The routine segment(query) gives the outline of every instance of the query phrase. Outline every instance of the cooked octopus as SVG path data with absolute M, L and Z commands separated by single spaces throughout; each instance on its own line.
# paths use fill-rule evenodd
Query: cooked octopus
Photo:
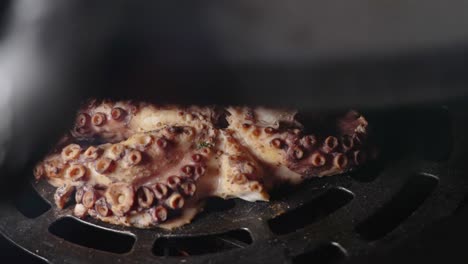
M 229 107 L 225 109 L 206 107 L 157 106 L 146 103 L 99 101 L 94 100 L 87 103 L 79 110 L 74 127 L 57 148 L 35 167 L 34 174 L 37 180 L 44 179 L 57 188 L 54 197 L 57 207 L 62 209 L 74 202 L 73 215 L 82 218 L 90 216 L 108 223 L 145 228 L 156 226 L 169 229 L 189 223 L 203 208 L 204 203 L 208 197 L 238 198 L 253 202 L 269 200 L 269 191 L 284 183 L 297 184 L 309 178 L 340 174 L 361 166 L 370 157 L 367 120 L 355 111 L 351 111 L 333 121 L 336 128 L 333 134 L 306 134 L 302 124 L 295 119 L 296 112 L 276 109 L 241 107 Z M 222 114 L 226 115 L 227 127 L 218 127 Z

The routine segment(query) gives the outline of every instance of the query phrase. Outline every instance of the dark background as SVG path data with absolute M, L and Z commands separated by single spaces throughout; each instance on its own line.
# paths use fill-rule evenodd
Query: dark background
M 11 101 L 13 116 L 7 133 L 1 133 L 0 142 L 7 153 L 2 165 L 1 186 L 10 186 L 2 194 L 14 194 L 24 181 L 19 171 L 25 170 L 46 151 L 69 124 L 74 110 L 81 100 L 90 96 L 141 99 L 164 103 L 215 104 L 245 104 L 295 107 L 306 113 L 353 107 L 366 110 L 373 109 L 400 108 L 417 104 L 435 104 L 467 96 L 468 26 L 466 1 L 329 1 L 322 3 L 307 1 L 234 1 L 204 1 L 181 4 L 144 1 L 69 1 L 63 3 L 41 0 L 33 4 L 23 1 L 1 1 L 0 6 L 0 35 L 3 53 L 14 55 L 1 57 L 13 70 L 9 71 L 14 95 Z M 393 249 L 379 250 L 367 257 L 357 259 L 355 263 L 414 260 L 423 260 L 430 263 L 463 255 L 462 239 L 467 231 L 465 224 L 468 216 L 463 208 L 458 215 L 434 225 Z M 28 262 L 32 259 L 3 239 L 0 242 L 2 258 Z

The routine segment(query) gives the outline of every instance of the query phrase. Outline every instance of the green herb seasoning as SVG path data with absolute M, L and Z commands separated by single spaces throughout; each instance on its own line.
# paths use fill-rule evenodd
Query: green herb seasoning
M 208 142 L 199 142 L 197 146 L 197 149 L 206 148 L 204 147 L 208 148 L 212 148 L 213 146 L 213 144 Z

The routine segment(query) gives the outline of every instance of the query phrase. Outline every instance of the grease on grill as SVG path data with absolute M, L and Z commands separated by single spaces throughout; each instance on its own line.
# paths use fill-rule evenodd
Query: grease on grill
M 337 243 L 333 242 L 328 244 L 322 244 L 316 248 L 294 257 L 292 260 L 293 264 L 306 264 L 312 263 L 329 264 L 336 263 L 340 262 L 346 258 L 346 251 Z
M 375 240 L 384 236 L 395 228 L 413 213 L 435 189 L 438 183 L 438 178 L 432 175 L 426 174 L 417 174 L 409 179 L 398 193 L 394 196 L 392 200 L 386 204 L 375 213 L 356 227 L 356 231 L 366 240 Z
M 354 196 L 350 191 L 343 188 L 332 188 L 320 196 L 293 210 L 285 213 L 269 220 L 268 222 L 269 226 L 273 233 L 280 235 L 290 233 L 302 228 L 325 217 L 345 205 L 352 200 Z
M 18 210 L 21 214 L 28 218 L 33 219 L 38 217 L 48 211 L 51 207 L 36 191 L 30 184 L 25 184 L 24 189 L 19 192 L 15 198 L 13 202 L 14 205 Z
M 160 238 L 156 240 L 153 246 L 153 254 L 157 256 L 169 256 L 182 257 L 187 256 L 208 254 L 241 248 L 244 248 L 252 243 L 252 239 L 250 233 L 244 229 L 239 229 L 219 234 L 188 237 L 178 237 Z
M 49 232 L 56 236 L 61 238 L 69 242 L 90 248 L 115 253 L 127 253 L 132 249 L 135 239 L 133 236 L 96 227 L 81 222 L 70 217 L 66 217 L 58 220 L 51 224 L 49 228 Z

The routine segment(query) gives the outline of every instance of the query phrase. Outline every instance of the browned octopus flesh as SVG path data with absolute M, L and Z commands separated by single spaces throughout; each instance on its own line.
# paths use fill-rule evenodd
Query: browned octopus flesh
M 334 134 L 305 134 L 302 125 L 295 119 L 296 111 L 263 108 L 237 107 L 220 108 L 206 107 L 157 106 L 146 103 L 101 101 L 91 100 L 80 109 L 73 129 L 49 155 L 37 165 L 34 172 L 36 179 L 44 178 L 57 189 L 54 196 L 56 205 L 63 209 L 73 198 L 76 203 L 73 212 L 78 217 L 90 216 L 109 223 L 144 228 L 156 226 L 169 229 L 189 223 L 202 208 L 207 197 L 239 198 L 249 201 L 269 201 L 268 191 L 283 183 L 297 184 L 308 178 L 340 174 L 364 164 L 371 156 L 368 140 L 368 125 L 366 119 L 355 111 L 350 111 L 336 118 Z M 228 124 L 226 128 L 218 128 L 219 119 L 225 113 Z

